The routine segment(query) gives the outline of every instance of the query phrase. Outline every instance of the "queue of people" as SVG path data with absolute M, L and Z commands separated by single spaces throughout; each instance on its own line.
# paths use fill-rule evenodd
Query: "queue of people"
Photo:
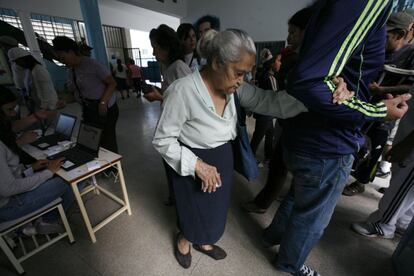
M 175 206 L 178 230 L 174 242 L 174 257 L 184 269 L 192 265 L 191 247 L 215 260 L 226 259 L 227 251 L 218 244 L 224 232 L 230 203 L 235 161 L 234 142 L 238 136 L 238 112 L 242 109 L 254 114 L 257 125 L 250 145 L 254 154 L 265 135 L 265 158 L 270 161 L 267 184 L 256 197 L 243 205 L 247 212 L 264 213 L 279 194 L 289 170 L 293 177 L 288 193 L 283 199 L 271 223 L 264 231 L 262 239 L 266 246 L 280 245 L 274 264 L 277 270 L 295 275 L 321 275 L 305 263 L 309 254 L 327 228 L 340 194 L 353 195 L 362 191 L 361 185 L 372 180 L 372 173 L 383 150 L 373 149 L 367 166 L 354 168 L 357 181 L 345 188 L 358 152 L 365 144 L 363 135 L 380 140 L 375 144 L 383 148 L 397 120 L 401 120 L 394 141 L 395 145 L 383 158 L 393 163 L 391 183 L 379 205 L 379 210 L 369 216 L 366 222 L 352 223 L 352 229 L 362 235 L 392 238 L 397 228 L 406 228 L 414 215 L 412 201 L 414 182 L 410 177 L 413 169 L 411 158 L 413 150 L 412 120 L 405 115 L 413 89 L 411 79 L 400 82 L 391 77 L 375 83 L 385 62 L 406 69 L 411 69 L 413 18 L 404 13 L 398 13 L 387 18 L 392 5 L 386 3 L 375 9 L 365 2 L 353 0 L 320 1 L 295 13 L 288 21 L 288 46 L 280 52 L 262 51 L 262 63 L 256 67 L 256 47 L 252 37 L 243 30 L 235 29 L 220 30 L 219 18 L 209 15 L 203 16 L 194 25 L 183 22 L 176 31 L 163 23 L 150 31 L 149 37 L 155 58 L 162 66 L 162 87 L 147 85 L 140 67 L 130 58 L 126 66 L 119 58 L 111 69 L 88 56 L 93 49 L 62 35 L 52 41 L 58 60 L 68 67 L 67 86 L 81 106 L 83 121 L 103 129 L 100 146 L 118 153 L 116 128 L 120 112 L 115 91 L 119 91 L 122 99 L 129 96 L 131 86 L 139 97 L 142 92 L 147 100 L 161 102 L 161 112 L 152 143 L 163 160 L 169 194 L 167 205 Z M 19 120 L 15 118 L 18 98 L 8 89 L 0 85 L 0 171 L 3 176 L 0 186 L 0 222 L 20 217 L 58 197 L 63 198 L 63 206 L 67 210 L 73 202 L 73 194 L 61 178 L 53 176 L 60 167 L 60 161 L 30 160 L 20 149 L 19 145 L 32 142 L 35 138 L 32 132 L 17 133 L 32 125 L 53 117 L 66 104 L 59 99 L 47 70 L 27 51 L 14 45 L 8 49 L 9 62 L 27 71 L 31 81 L 26 89 L 34 103 L 28 106 L 31 115 Z M 38 233 L 60 232 L 60 226 L 53 215 L 38 221 L 34 227 Z M 281 130 L 281 137 L 274 142 L 274 118 Z M 361 25 L 368 15 L 372 22 Z M 385 125 L 391 125 L 384 131 L 378 131 Z M 360 171 L 365 173 L 365 178 L 358 177 Z M 249 73 L 253 81 L 245 81 Z

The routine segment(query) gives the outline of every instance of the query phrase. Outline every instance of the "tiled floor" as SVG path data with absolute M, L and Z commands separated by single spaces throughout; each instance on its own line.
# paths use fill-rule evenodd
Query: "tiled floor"
M 168 193 L 161 159 L 151 145 L 151 140 L 159 114 L 159 103 L 149 103 L 141 99 L 131 98 L 123 101 L 119 99 L 120 117 L 117 130 L 120 153 L 124 156 L 123 165 L 133 216 L 122 215 L 98 232 L 96 245 L 90 242 L 78 211 L 74 209 L 69 213 L 70 221 L 76 240 L 75 245 L 69 245 L 65 239 L 22 263 L 28 275 L 185 275 L 283 275 L 272 267 L 271 262 L 278 248 L 265 249 L 261 246 L 260 237 L 262 231 L 270 222 L 279 203 L 275 202 L 265 215 L 246 214 L 240 207 L 240 203 L 251 199 L 263 186 L 266 174 L 266 168 L 262 168 L 260 180 L 249 184 L 237 175 L 234 180 L 232 203 L 228 216 L 226 231 L 219 244 L 225 248 L 228 254 L 227 259 L 217 262 L 197 252 L 192 251 L 193 261 L 191 268 L 187 270 L 182 269 L 174 260 L 172 240 L 176 229 L 174 208 L 162 205 Z M 376 208 L 380 194 L 374 189 L 376 185 L 370 185 L 364 194 L 353 197 L 341 197 L 332 220 L 323 237 L 308 257 L 307 263 L 324 275 L 347 276 L 392 275 L 390 257 L 398 242 L 398 238 L 392 240 L 368 239 L 351 232 L 349 226 L 351 222 L 362 220 Z M 86 206 L 94 221 L 105 216 L 105 212 L 116 206 L 101 196 L 87 196 Z M 14 271 L 3 254 L 0 254 L 0 276 L 13 275 Z M 108 187 L 112 187 L 109 180 L 101 177 L 97 180 L 107 182 Z M 68 110 L 79 112 L 78 108 L 69 105 Z

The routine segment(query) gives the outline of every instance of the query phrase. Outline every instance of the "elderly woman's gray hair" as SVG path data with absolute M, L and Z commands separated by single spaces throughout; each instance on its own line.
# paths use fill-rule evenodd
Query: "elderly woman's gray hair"
M 256 49 L 253 41 L 251 37 L 244 31 L 236 29 L 227 29 L 227 30 L 220 32 L 214 30 L 210 30 L 206 33 L 203 36 L 199 41 L 197 46 L 197 50 L 200 56 L 206 59 L 209 66 L 215 57 L 217 57 L 221 64 L 225 64 L 237 62 L 241 60 L 244 53 L 244 51 L 250 54 L 256 55 Z

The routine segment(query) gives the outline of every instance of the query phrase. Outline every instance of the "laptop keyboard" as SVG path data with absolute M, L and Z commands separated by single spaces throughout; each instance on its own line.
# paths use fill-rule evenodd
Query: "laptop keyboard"
M 76 147 L 75 147 L 65 151 L 61 152 L 53 156 L 52 155 L 52 159 L 56 159 L 61 157 L 65 157 L 65 159 L 70 161 L 76 165 L 82 165 L 95 159 L 93 155 L 86 152 Z

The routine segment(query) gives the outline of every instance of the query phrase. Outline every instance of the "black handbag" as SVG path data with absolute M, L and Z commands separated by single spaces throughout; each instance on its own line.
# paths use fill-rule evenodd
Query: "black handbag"
M 246 114 L 244 110 L 241 106 L 237 93 L 234 93 L 234 98 L 237 114 L 237 122 L 236 127 L 237 135 L 236 139 L 232 141 L 233 154 L 234 160 L 234 169 L 239 173 L 245 177 L 249 181 L 253 181 L 258 177 L 259 173 L 257 162 L 250 145 L 246 127 Z
M 82 115 L 85 122 L 99 128 L 104 128 L 104 126 L 107 120 L 107 116 L 101 116 L 99 113 L 99 108 L 100 100 L 98 100 L 86 99 L 83 95 L 77 83 L 77 79 L 76 74 L 74 69 L 72 69 L 73 81 L 78 93 L 79 99 L 80 97 L 82 108 Z

